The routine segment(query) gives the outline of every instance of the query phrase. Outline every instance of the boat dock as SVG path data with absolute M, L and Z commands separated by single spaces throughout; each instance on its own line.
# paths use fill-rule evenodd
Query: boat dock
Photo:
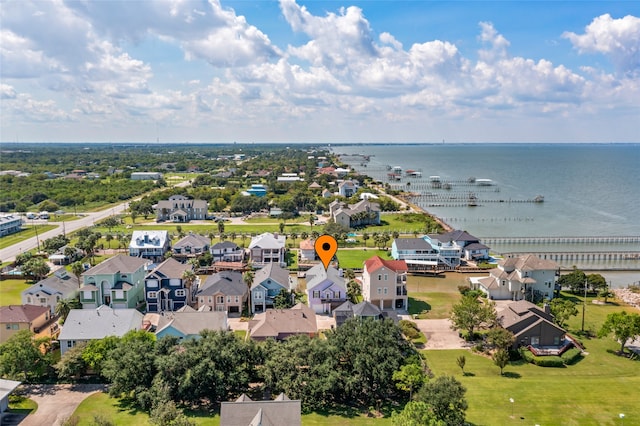
M 482 238 L 482 243 L 489 245 L 524 244 L 629 244 L 640 243 L 640 236 L 572 236 L 550 237 L 540 236 L 542 237 L 486 237 Z

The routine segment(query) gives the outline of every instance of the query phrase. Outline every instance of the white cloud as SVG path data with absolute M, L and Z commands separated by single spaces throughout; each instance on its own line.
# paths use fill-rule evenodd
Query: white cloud
M 595 18 L 585 29 L 585 33 L 581 35 L 570 32 L 563 33 L 563 37 L 567 38 L 580 53 L 600 53 L 608 57 L 620 72 L 638 73 L 640 69 L 640 18 L 629 15 L 619 19 L 612 18 L 608 13 Z
M 15 99 L 16 97 L 16 92 L 14 88 L 12 86 L 4 84 L 0 84 L 0 99 Z

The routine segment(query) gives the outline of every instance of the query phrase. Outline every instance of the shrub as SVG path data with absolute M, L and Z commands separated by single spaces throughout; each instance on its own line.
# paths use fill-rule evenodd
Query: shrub
M 458 290 L 463 296 L 467 294 L 471 290 L 470 286 L 464 285 L 459 285 L 458 288 Z
M 415 323 L 407 320 L 401 320 L 399 323 L 402 332 L 407 338 L 412 339 L 416 339 L 420 337 L 420 331 Z
M 534 356 L 534 364 L 538 366 L 545 367 L 563 367 L 564 363 L 562 358 L 558 356 Z
M 519 352 L 522 358 L 523 359 L 527 362 L 532 364 L 535 356 L 525 347 L 520 347 L 519 350 Z
M 571 348 L 562 354 L 561 357 L 565 365 L 571 365 L 577 362 L 582 356 L 580 349 L 576 348 Z

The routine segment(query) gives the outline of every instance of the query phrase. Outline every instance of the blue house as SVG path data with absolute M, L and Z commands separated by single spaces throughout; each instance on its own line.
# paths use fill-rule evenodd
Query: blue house
M 394 260 L 404 260 L 411 269 L 422 269 L 437 268 L 452 269 L 461 264 L 463 248 L 454 241 L 443 242 L 429 236 L 425 236 L 421 238 L 398 238 L 394 240 L 392 244 L 391 255 Z
M 262 197 L 266 196 L 267 192 L 265 185 L 259 184 L 252 184 L 250 189 L 244 191 L 250 195 L 254 195 L 258 197 Z
M 147 312 L 154 312 L 175 311 L 189 304 L 191 288 L 187 284 L 183 278 L 184 271 L 192 270 L 192 265 L 181 263 L 173 258 L 168 258 L 145 276 L 145 297 L 147 305 Z M 191 283 L 194 287 L 198 283 Z
M 274 307 L 274 299 L 282 290 L 289 291 L 296 287 L 288 270 L 284 269 L 275 263 L 270 263 L 256 272 L 253 283 L 251 287 L 251 309 L 252 313 L 259 312 L 263 312 L 268 308 Z

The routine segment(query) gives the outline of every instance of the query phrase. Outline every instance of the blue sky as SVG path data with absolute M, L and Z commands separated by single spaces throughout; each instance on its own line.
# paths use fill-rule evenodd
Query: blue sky
M 451 142 L 640 142 L 640 2 L 578 1 L 493 2 L 477 1 L 214 1 L 166 0 L 144 1 L 4 1 L 0 13 L 0 141 L 203 142 L 436 142 L 445 139 Z

